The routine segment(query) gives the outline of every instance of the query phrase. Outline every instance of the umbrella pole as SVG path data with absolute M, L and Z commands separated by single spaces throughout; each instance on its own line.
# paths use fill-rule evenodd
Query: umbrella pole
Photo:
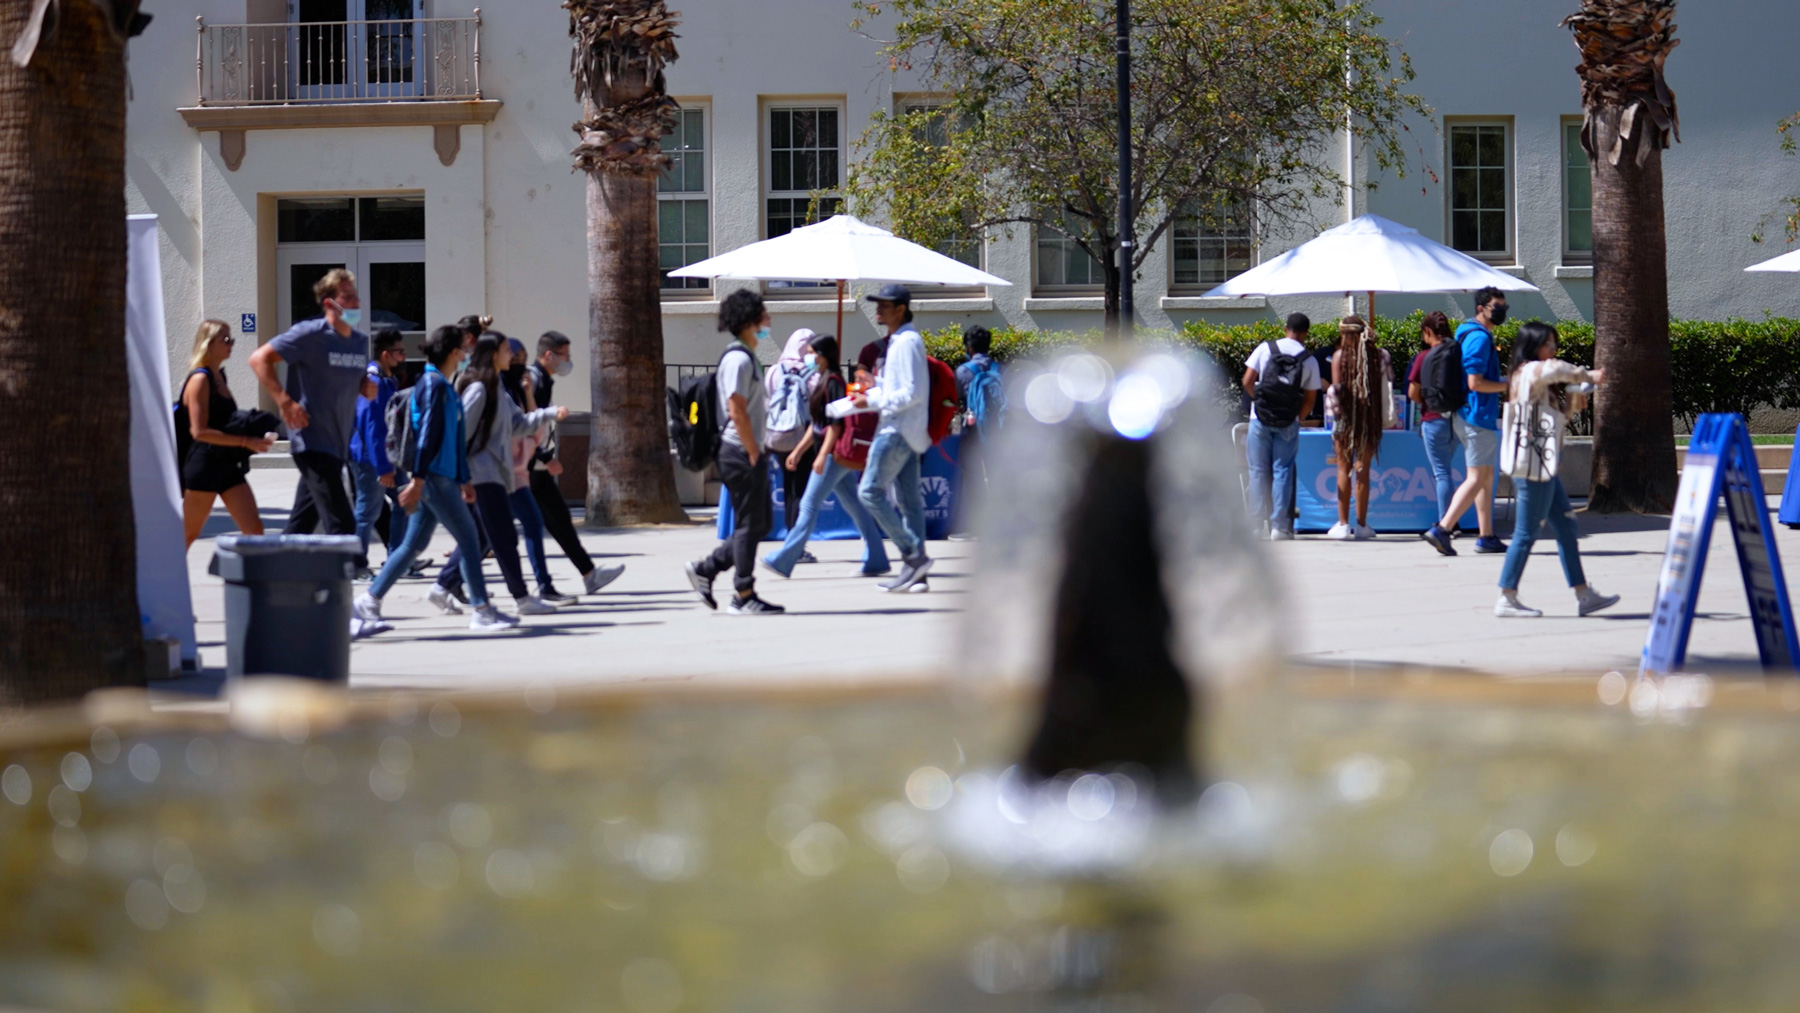
M 845 280 L 839 279 L 836 283 L 837 309 L 836 337 L 840 349 L 844 348 L 845 340 L 842 329 L 843 315 L 843 302 L 846 284 Z

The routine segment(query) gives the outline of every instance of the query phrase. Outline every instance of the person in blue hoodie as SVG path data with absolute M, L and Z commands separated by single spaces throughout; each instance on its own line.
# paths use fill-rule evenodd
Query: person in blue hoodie
M 356 533 L 366 554 L 385 501 L 393 505 L 384 544 L 391 556 L 405 538 L 407 514 L 397 506 L 398 487 L 407 481 L 404 475 L 396 470 L 386 452 L 387 425 L 385 415 L 389 401 L 397 392 L 397 380 L 393 372 L 405 357 L 401 332 L 394 328 L 384 326 L 371 335 L 371 355 L 366 374 L 376 387 L 374 398 L 359 398 L 356 408 L 355 425 L 349 441 L 349 465 L 354 495 Z
M 1508 306 L 1504 293 L 1490 286 L 1475 293 L 1476 315 L 1459 326 L 1454 337 L 1461 348 L 1468 393 L 1465 404 L 1452 418 L 1455 436 L 1464 448 L 1466 479 L 1453 496 L 1448 513 L 1420 536 L 1444 556 L 1456 556 L 1450 532 L 1472 503 L 1476 509 L 1480 533 L 1474 549 L 1479 553 L 1505 553 L 1508 547 L 1494 534 L 1494 478 L 1499 456 L 1499 420 L 1501 395 L 1507 391 L 1493 334 L 1507 318 Z
M 480 631 L 506 629 L 518 624 L 517 618 L 503 614 L 489 602 L 480 564 L 481 550 L 474 519 L 468 507 L 475 499 L 468 456 L 463 404 L 445 376 L 455 372 L 464 354 L 464 333 L 453 325 L 436 328 L 425 342 L 427 368 L 413 389 L 409 411 L 414 438 L 408 442 L 412 477 L 398 495 L 402 509 L 417 512 L 397 553 L 389 556 L 367 591 L 354 600 L 354 616 L 365 621 L 380 621 L 381 600 L 426 547 L 440 522 L 449 531 L 460 552 L 463 578 L 473 613 L 469 629 Z

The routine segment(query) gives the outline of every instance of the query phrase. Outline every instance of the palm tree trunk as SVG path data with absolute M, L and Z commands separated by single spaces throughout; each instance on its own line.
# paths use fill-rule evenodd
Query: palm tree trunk
M 45 34 L 25 68 L 0 56 L 0 519 L 0 707 L 79 696 L 91 688 L 143 683 L 143 656 L 136 593 L 136 553 L 129 456 L 130 406 L 124 339 L 126 268 L 124 43 L 94 3 L 62 3 L 55 31 Z M 18 0 L 0 5 L 0 47 L 10 48 L 24 31 L 32 5 Z M 84 396 L 68 397 L 70 377 L 79 370 Z
M 587 222 L 589 241 L 589 328 L 592 368 L 590 379 L 594 407 L 589 459 L 586 525 L 592 526 L 685 522 L 674 482 L 666 418 L 665 375 L 659 289 L 656 179 L 634 175 L 590 173 L 587 182 Z
M 1605 156 L 1592 160 L 1593 187 L 1595 364 L 1606 372 L 1606 381 L 1595 399 L 1592 485 L 1587 510 L 1602 513 L 1629 512 L 1659 514 L 1671 511 L 1677 486 L 1671 381 L 1666 241 L 1660 147 L 1648 144 L 1644 158 L 1624 157 L 1614 166 Z M 1618 136 L 1622 110 L 1615 106 L 1598 110 L 1592 118 L 1595 149 L 1610 152 Z

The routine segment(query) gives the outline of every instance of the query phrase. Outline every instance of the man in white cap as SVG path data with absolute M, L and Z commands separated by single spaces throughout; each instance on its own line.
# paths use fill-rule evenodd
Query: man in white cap
M 876 303 L 876 320 L 889 334 L 888 348 L 875 388 L 855 397 L 857 406 L 877 409 L 881 414 L 858 493 L 862 503 L 897 548 L 903 561 L 899 576 L 880 585 L 885 592 L 928 591 L 925 579 L 933 561 L 926 554 L 923 493 L 920 481 L 920 457 L 930 446 L 928 427 L 930 382 L 923 336 L 912 326 L 911 293 L 905 286 L 891 283 L 867 298 Z

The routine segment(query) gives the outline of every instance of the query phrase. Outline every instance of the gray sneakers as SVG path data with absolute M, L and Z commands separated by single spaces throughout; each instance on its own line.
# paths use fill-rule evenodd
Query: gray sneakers
M 1620 599 L 1620 595 L 1604 595 L 1589 587 L 1585 587 L 1576 594 L 1579 615 L 1583 617 L 1610 607 L 1618 603 Z
M 462 614 L 462 609 L 450 591 L 441 585 L 433 584 L 432 588 L 428 591 L 427 598 L 430 603 L 440 609 L 444 614 L 451 615 Z
M 584 591 L 588 594 L 594 594 L 618 578 L 625 570 L 625 566 L 621 564 L 597 566 L 584 576 Z
M 498 631 L 512 628 L 519 624 L 518 618 L 501 613 L 495 606 L 489 604 L 475 608 L 469 628 L 475 631 Z
M 897 593 L 910 592 L 917 586 L 923 584 L 926 576 L 933 565 L 934 561 L 922 553 L 911 561 L 903 561 L 900 573 L 895 579 L 881 583 L 880 587 L 884 592 Z

